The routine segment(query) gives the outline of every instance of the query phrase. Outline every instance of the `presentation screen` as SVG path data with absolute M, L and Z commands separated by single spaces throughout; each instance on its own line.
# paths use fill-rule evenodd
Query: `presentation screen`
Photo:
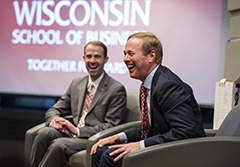
M 105 71 L 124 85 L 127 90 L 138 90 L 140 85 L 140 81 L 130 78 L 126 67 L 123 61 L 123 52 L 127 37 L 134 32 L 143 31 L 148 31 L 152 32 L 161 40 L 163 47 L 163 65 L 168 67 L 192 87 L 198 102 L 202 104 L 213 104 L 215 93 L 215 84 L 218 79 L 220 53 L 222 1 L 218 0 L 107 0 L 78 0 L 74 1 L 66 0 L 16 0 L 8 1 L 2 0 L 0 3 L 0 23 L 1 27 L 0 32 L 0 74 L 1 78 L 0 87 L 0 93 L 8 93 L 34 95 L 48 95 L 59 96 L 65 93 L 69 85 L 74 78 L 85 76 L 87 73 L 83 59 L 83 48 L 86 43 L 93 40 L 99 40 L 106 44 L 108 48 L 109 61 L 105 66 Z

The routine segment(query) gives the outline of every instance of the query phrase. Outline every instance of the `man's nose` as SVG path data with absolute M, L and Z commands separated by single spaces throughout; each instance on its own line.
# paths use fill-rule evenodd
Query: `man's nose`
M 95 57 L 91 57 L 90 60 L 90 62 L 95 62 L 96 61 Z
M 127 54 L 126 54 L 123 59 L 125 61 L 130 61 L 130 56 Z

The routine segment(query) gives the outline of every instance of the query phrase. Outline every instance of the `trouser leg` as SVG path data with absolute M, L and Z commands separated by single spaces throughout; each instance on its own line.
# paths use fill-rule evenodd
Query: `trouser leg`
M 47 150 L 47 149 L 52 141 L 57 138 L 62 137 L 62 134 L 57 130 L 53 128 L 47 127 L 42 127 L 38 132 L 33 142 L 33 144 L 30 156 L 30 163 L 31 167 L 37 167 L 38 165 L 41 161 L 44 156 L 44 155 Z
M 103 154 L 106 149 L 107 151 L 107 147 L 109 146 L 103 146 L 105 147 L 98 148 L 96 154 L 93 154 L 92 156 L 92 160 L 91 164 L 92 162 L 92 167 L 99 167 L 100 163 L 100 158 L 101 160 L 102 154 Z
M 92 156 L 92 167 L 121 167 L 122 165 L 122 159 L 121 159 L 116 162 L 113 160 L 119 155 L 117 154 L 113 156 L 108 155 L 113 151 L 116 149 L 109 149 L 108 146 L 103 146 L 105 147 L 99 148 L 98 149 L 95 155 Z
M 39 167 L 65 167 L 67 161 L 70 156 L 75 153 L 82 150 L 86 149 L 86 145 L 87 139 L 71 138 L 60 138 L 56 139 L 52 142 L 44 156 L 43 159 L 39 165 Z

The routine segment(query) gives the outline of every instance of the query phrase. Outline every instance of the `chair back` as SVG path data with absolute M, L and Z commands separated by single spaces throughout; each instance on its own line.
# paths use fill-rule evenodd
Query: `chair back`
M 240 136 L 240 104 L 238 105 L 233 107 L 231 111 L 228 114 L 217 131 L 216 136 Z
M 129 90 L 131 91 L 127 91 L 127 109 L 126 114 L 124 118 L 124 123 L 130 122 L 137 121 L 141 120 L 141 115 L 139 103 L 139 95 L 138 91 L 133 91 Z

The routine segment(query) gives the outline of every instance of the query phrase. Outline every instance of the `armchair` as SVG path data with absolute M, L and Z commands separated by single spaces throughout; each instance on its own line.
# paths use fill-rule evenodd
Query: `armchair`
M 137 91 L 128 91 L 127 94 L 127 109 L 123 124 L 103 131 L 96 134 L 89 138 L 88 142 L 87 143 L 87 149 L 76 153 L 72 155 L 69 159 L 68 164 L 65 166 L 72 167 L 86 167 L 86 165 L 91 166 L 91 157 L 92 156 L 88 155 L 90 151 L 93 144 L 94 144 L 100 139 L 118 132 L 135 125 L 141 122 L 141 116 L 139 106 L 139 96 Z M 46 125 L 44 124 L 46 123 L 42 123 L 38 125 L 37 125 L 30 129 L 26 131 L 25 136 L 25 144 L 24 149 L 25 159 L 28 164 L 30 159 L 30 154 L 33 142 L 38 130 Z
M 206 137 L 202 138 L 183 140 L 156 145 L 130 154 L 124 157 L 122 167 L 130 167 L 134 166 L 141 167 L 160 167 L 178 167 L 176 166 L 185 167 L 220 167 L 236 167 L 240 166 L 240 161 L 239 157 L 240 151 L 240 137 Z
M 161 144 L 149 147 L 145 149 L 137 151 L 133 153 L 129 154 L 123 158 L 123 163 L 122 167 L 136 166 L 141 167 L 159 167 L 157 166 L 166 167 L 172 166 L 197 167 L 207 166 L 216 167 L 225 167 L 227 166 L 236 167 L 240 166 L 240 161 L 239 157 L 240 151 L 240 104 L 232 109 L 224 120 L 219 129 L 214 131 L 214 133 L 210 133 L 210 137 L 199 138 L 184 140 L 177 141 L 166 143 Z M 211 131 L 207 130 L 207 134 Z

